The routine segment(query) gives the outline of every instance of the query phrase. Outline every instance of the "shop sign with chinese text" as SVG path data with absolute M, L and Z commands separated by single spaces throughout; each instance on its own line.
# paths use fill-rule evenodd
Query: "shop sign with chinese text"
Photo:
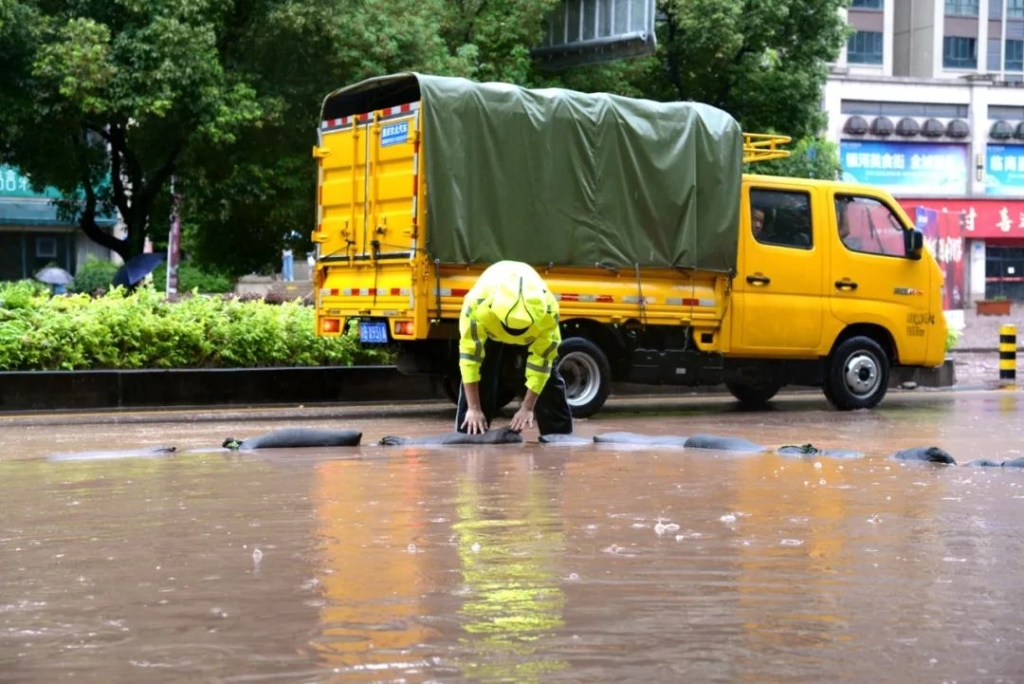
M 954 195 L 966 193 L 968 186 L 968 149 L 965 145 L 942 143 L 909 143 L 878 141 L 851 141 L 845 140 L 840 142 L 840 161 L 843 168 L 843 180 L 879 186 L 894 192 L 906 194 L 945 194 Z

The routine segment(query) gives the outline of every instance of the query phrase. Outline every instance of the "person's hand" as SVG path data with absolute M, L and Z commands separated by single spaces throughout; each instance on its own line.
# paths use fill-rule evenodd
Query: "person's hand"
M 465 429 L 468 434 L 482 434 L 486 432 L 488 427 L 483 411 L 478 408 L 467 408 L 464 420 L 461 427 Z
M 534 411 L 521 405 L 514 415 L 511 422 L 510 427 L 514 432 L 519 432 L 528 427 L 532 428 L 534 423 Z

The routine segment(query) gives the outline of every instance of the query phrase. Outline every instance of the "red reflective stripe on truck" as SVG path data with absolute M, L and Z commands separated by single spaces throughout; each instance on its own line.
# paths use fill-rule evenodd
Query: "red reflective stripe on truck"
M 666 304 L 673 306 L 702 307 L 714 307 L 716 302 L 712 299 L 682 298 L 670 298 L 666 299 Z
M 405 296 L 410 294 L 411 290 L 406 288 L 347 288 L 340 291 L 343 296 Z M 331 292 L 338 293 L 338 289 Z
M 560 293 L 554 295 L 557 300 L 567 302 L 598 303 L 608 304 L 614 302 L 614 298 L 610 295 L 604 294 L 599 295 L 571 293 Z

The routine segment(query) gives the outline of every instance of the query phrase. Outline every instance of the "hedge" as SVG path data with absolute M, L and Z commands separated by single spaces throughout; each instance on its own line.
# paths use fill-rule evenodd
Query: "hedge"
M 95 298 L 85 293 L 53 296 L 36 282 L 24 281 L 0 284 L 0 371 L 171 368 L 252 368 L 261 367 L 377 365 L 391 362 L 386 351 L 363 350 L 353 330 L 335 339 L 315 336 L 314 310 L 298 301 L 277 304 L 227 295 L 204 296 L 194 292 L 171 300 L 148 286 L 129 294 L 121 287 Z

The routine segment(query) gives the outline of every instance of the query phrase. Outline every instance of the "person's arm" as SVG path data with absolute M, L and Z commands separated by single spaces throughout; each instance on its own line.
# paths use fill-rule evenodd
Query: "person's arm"
M 483 434 L 489 428 L 481 406 L 479 385 L 481 377 L 481 366 L 484 356 L 484 342 L 477 323 L 473 315 L 473 306 L 467 303 L 463 308 L 460 319 L 459 364 L 463 390 L 466 401 L 467 409 L 461 428 L 465 429 L 468 434 Z
M 526 364 L 526 392 L 518 410 L 514 416 L 510 427 L 514 430 L 520 431 L 527 427 L 532 427 L 534 423 L 534 408 L 537 400 L 547 382 L 556 359 L 561 339 L 557 317 L 553 321 L 551 327 L 537 338 L 530 346 Z
M 467 405 L 467 408 L 463 422 L 461 426 L 469 434 L 482 434 L 486 432 L 488 428 L 487 422 L 481 406 L 479 390 L 479 382 L 467 383 L 463 380 L 463 390 Z
M 519 407 L 513 417 L 510 426 L 512 430 L 520 432 L 524 429 L 533 427 L 534 423 L 534 408 L 539 395 L 531 389 L 527 389 L 524 397 Z

